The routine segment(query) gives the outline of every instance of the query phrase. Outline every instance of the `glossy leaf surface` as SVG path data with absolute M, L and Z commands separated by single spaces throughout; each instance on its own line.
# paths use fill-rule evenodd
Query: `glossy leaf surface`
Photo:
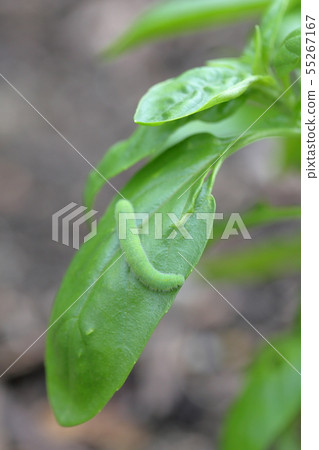
M 251 86 L 257 82 L 265 83 L 269 81 L 268 77 L 254 76 L 246 72 L 239 67 L 214 66 L 216 67 L 202 67 L 189 70 L 176 78 L 167 80 L 152 87 L 142 98 L 137 108 L 134 119 L 136 123 L 152 125 L 156 125 L 189 116 L 193 114 L 238 97 L 244 93 Z

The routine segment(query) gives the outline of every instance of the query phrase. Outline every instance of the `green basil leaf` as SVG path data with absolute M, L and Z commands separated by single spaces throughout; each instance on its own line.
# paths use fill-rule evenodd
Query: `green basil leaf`
M 262 11 L 269 2 L 268 0 L 175 0 L 169 0 L 155 5 L 146 12 L 116 41 L 103 53 L 108 57 L 114 57 L 132 48 L 148 41 L 195 30 L 212 25 L 218 25 L 246 18 Z
M 250 58 L 252 65 L 252 73 L 255 74 L 262 74 L 267 72 L 267 68 L 265 67 L 262 55 L 263 55 L 263 46 L 261 32 L 260 28 L 257 24 L 255 27 L 255 32 L 252 39 L 252 55 L 251 53 Z
M 244 71 L 237 67 L 237 69 L 223 66 L 219 67 L 202 67 L 189 70 L 176 78 L 167 80 L 154 86 L 142 97 L 137 108 L 134 119 L 138 123 L 152 125 L 157 125 L 185 117 L 238 97 L 244 93 L 251 86 L 257 82 L 266 83 L 270 82 L 270 77 L 254 76 Z
M 150 290 L 139 281 L 126 263 L 125 256 L 114 263 L 121 254 L 118 237 L 115 231 L 114 201 L 99 224 L 97 235 L 82 246 L 76 255 L 68 270 L 54 304 L 47 340 L 46 361 L 47 384 L 50 401 L 58 421 L 63 425 L 70 426 L 86 421 L 98 413 L 114 393 L 124 382 L 157 324 L 170 307 L 178 291 L 156 292 Z M 186 212 L 213 212 L 215 207 L 210 193 L 211 187 L 206 182 L 200 190 L 200 181 L 185 195 L 178 199 L 179 195 L 210 162 L 214 153 L 218 150 L 218 143 L 211 137 L 201 136 L 198 140 L 181 145 L 164 154 L 141 170 L 128 184 L 123 193 L 133 204 L 136 212 L 150 212 L 150 235 L 141 235 L 142 245 L 151 262 L 158 270 L 182 274 L 186 277 L 191 273 L 191 267 L 179 254 L 183 254 L 192 265 L 196 264 L 202 253 L 207 242 L 205 221 L 195 220 L 194 213 L 185 226 L 194 239 L 186 241 L 179 233 L 175 239 L 165 239 L 175 229 L 165 213 L 172 212 L 179 218 Z M 154 239 L 154 227 L 155 213 L 163 212 L 163 239 Z M 77 303 L 70 307 L 78 297 Z
M 187 118 L 177 121 L 169 122 L 157 127 L 152 127 L 140 125 L 128 139 L 119 142 L 113 145 L 106 153 L 97 167 L 98 173 L 95 169 L 90 172 L 84 188 L 84 202 L 87 207 L 93 208 L 95 199 L 98 193 L 106 182 L 108 180 L 131 167 L 138 162 L 146 158 L 154 158 L 169 148 L 187 138 L 193 134 L 197 134 L 202 132 L 200 127 L 193 126 L 189 126 L 179 132 L 178 129 L 192 120 L 196 118 L 202 122 L 215 122 L 220 121 L 234 112 L 243 104 L 245 98 L 242 96 L 238 98 L 215 106 L 214 107 Z
M 46 356 L 46 373 L 49 398 L 58 422 L 66 426 L 76 425 L 90 419 L 100 411 L 117 389 L 121 387 L 159 321 L 168 310 L 177 292 L 153 292 L 140 283 L 126 263 L 124 256 L 117 260 L 121 254 L 114 216 L 115 201 L 113 201 L 99 223 L 97 235 L 82 246 L 75 256 L 62 283 L 53 307 L 47 339 Z M 164 213 L 163 233 L 165 237 L 175 229 L 165 216 L 165 212 L 173 212 L 180 218 L 184 212 L 214 212 L 214 202 L 210 195 L 211 187 L 207 182 L 201 188 L 204 175 L 218 158 L 225 159 L 228 154 L 222 155 L 232 141 L 228 139 L 219 139 L 207 133 L 190 138 L 165 152 L 138 172 L 123 190 L 123 195 L 131 201 L 136 212 L 150 212 L 150 230 L 154 230 L 155 211 Z M 179 235 L 173 240 L 154 239 L 154 235 L 142 235 L 141 240 L 144 249 L 154 267 L 164 272 L 180 273 L 187 277 L 191 271 L 191 267 L 178 253 L 183 254 L 192 266 L 196 265 L 206 245 L 206 222 L 195 220 L 193 214 L 186 226 L 193 236 L 194 240 L 186 240 Z M 272 135 L 275 129 L 263 130 L 261 126 L 255 133 L 251 132 L 234 143 L 232 152 L 251 142 Z M 279 124 L 281 133 L 283 124 Z
M 294 237 L 269 240 L 253 245 L 246 245 L 236 251 L 210 256 L 208 261 L 203 261 L 201 268 L 203 273 L 211 279 L 218 280 L 227 280 L 233 282 L 258 282 L 272 279 L 296 273 L 300 270 L 300 236 L 294 236 Z
M 288 35 L 281 45 L 276 54 L 273 63 L 275 68 L 280 75 L 286 74 L 300 67 L 301 61 L 301 29 L 296 29 Z
M 260 27 L 262 47 L 263 59 L 265 66 L 267 67 L 273 53 L 278 37 L 282 23 L 283 19 L 290 4 L 290 0 L 274 0 L 271 4 L 268 10 L 262 19 Z
M 301 388 L 300 375 L 268 345 L 263 350 L 251 368 L 243 392 L 235 402 L 226 420 L 221 441 L 221 450 L 233 450 L 238 448 L 248 450 L 267 450 L 285 429 L 297 416 L 300 409 L 300 394 Z M 286 359 L 300 371 L 300 335 L 295 332 L 280 338 L 273 342 L 274 347 L 284 355 Z
M 281 25 L 280 29 L 278 33 L 278 37 L 276 45 L 276 49 L 280 45 L 289 34 L 296 29 L 301 27 L 301 14 L 300 1 L 299 4 L 292 10 L 287 13 L 284 18 Z

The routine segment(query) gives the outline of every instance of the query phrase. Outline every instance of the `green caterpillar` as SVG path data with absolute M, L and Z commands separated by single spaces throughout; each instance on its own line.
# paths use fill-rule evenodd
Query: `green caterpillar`
M 149 260 L 143 248 L 138 234 L 134 234 L 128 230 L 136 227 L 135 219 L 126 219 L 127 232 L 126 239 L 120 239 L 120 246 L 124 253 L 128 264 L 138 279 L 146 286 L 150 289 L 157 291 L 169 291 L 182 286 L 185 280 L 183 275 L 180 274 L 166 273 L 161 272 L 154 268 L 154 267 Z M 127 200 L 119 200 L 116 205 L 115 210 L 115 216 L 117 224 L 117 228 L 119 229 L 119 213 L 134 213 L 133 205 Z

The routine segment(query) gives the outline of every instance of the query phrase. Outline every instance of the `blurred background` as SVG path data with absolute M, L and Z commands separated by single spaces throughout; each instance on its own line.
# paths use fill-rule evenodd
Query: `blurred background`
M 7 450 L 143 450 L 216 449 L 222 424 L 229 407 L 240 391 L 246 372 L 263 340 L 218 294 L 194 273 L 180 292 L 172 309 L 159 325 L 126 383 L 99 415 L 86 424 L 69 429 L 58 426 L 47 402 L 43 363 L 45 337 L 41 338 L 0 380 L 0 449 Z M 149 45 L 107 63 L 96 54 L 119 35 L 145 7 L 153 3 L 149 0 L 27 0 L 0 0 L 0 52 L 1 72 L 92 164 L 96 165 L 110 145 L 129 136 L 134 127 L 132 119 L 138 100 L 151 85 L 213 58 L 238 55 L 257 19 Z M 91 167 L 49 127 L 4 81 L 0 80 L 1 113 L 0 128 L 0 224 L 1 230 L 0 253 L 0 369 L 1 373 L 46 329 L 53 300 L 64 273 L 74 253 L 73 249 L 51 240 L 51 215 L 72 201 L 82 205 L 82 188 Z M 283 153 L 277 141 L 263 141 L 232 156 L 225 164 L 218 177 L 214 193 L 218 212 L 243 212 L 259 201 L 275 205 L 299 205 L 299 173 L 293 169 L 283 170 Z M 210 279 L 229 301 L 268 339 L 290 329 L 297 311 L 299 299 L 299 282 L 298 267 L 287 271 L 270 270 L 265 277 L 238 277 L 234 280 L 225 270 Z M 287 221 L 250 230 L 254 244 L 267 242 L 298 232 L 299 221 Z M 239 249 L 247 250 L 251 244 L 239 235 L 208 248 L 201 267 Z M 112 188 L 106 185 L 100 194 L 96 208 L 102 214 L 114 194 Z M 115 186 L 119 189 L 137 168 L 114 179 Z

